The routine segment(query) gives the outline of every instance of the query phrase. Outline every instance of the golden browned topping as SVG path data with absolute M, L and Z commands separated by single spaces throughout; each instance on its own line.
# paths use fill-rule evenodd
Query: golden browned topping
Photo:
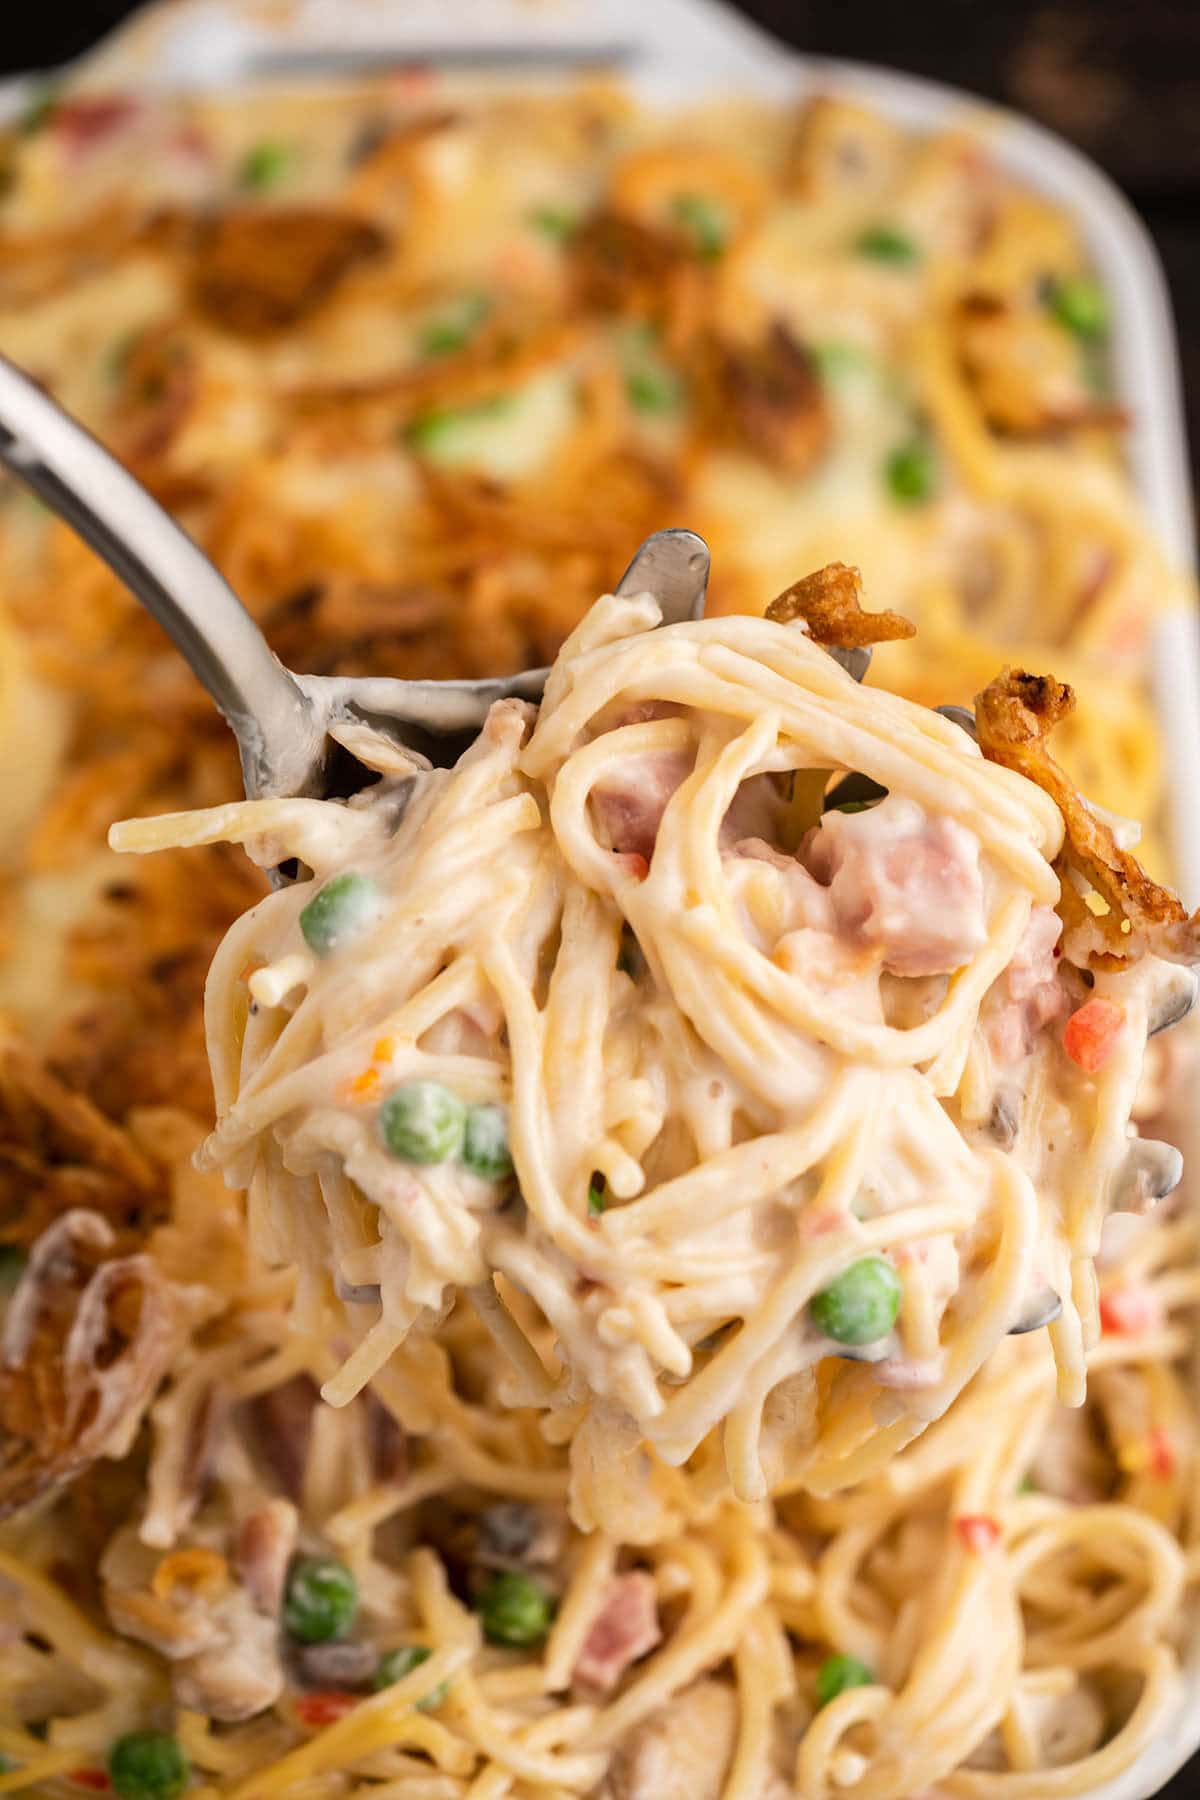
M 166 1280 L 154 1260 L 146 1254 L 119 1255 L 117 1233 L 98 1212 L 77 1207 L 65 1212 L 37 1238 L 6 1313 L 0 1343 L 0 1518 L 14 1512 L 64 1482 L 101 1456 L 124 1455 L 195 1314 L 189 1295 Z
M 1200 960 L 1200 913 L 1189 918 L 1176 895 L 1149 878 L 1135 857 L 1117 843 L 1112 825 L 1080 795 L 1049 751 L 1048 738 L 1055 725 L 1073 711 L 1076 702 L 1071 688 L 1048 677 L 1006 668 L 975 700 L 979 744 L 988 758 L 1019 772 L 1052 797 L 1065 820 L 1066 845 L 1057 865 L 1063 878 L 1061 909 L 1065 920 L 1067 950 L 1081 953 L 1094 966 L 1118 966 L 1150 952 L 1170 960 Z M 1099 907 L 1089 906 L 1079 884 L 1081 877 Z
M 825 646 L 852 648 L 914 637 L 915 628 L 910 621 L 891 611 L 868 613 L 861 607 L 862 579 L 859 570 L 835 561 L 796 582 L 779 594 L 766 609 L 766 618 L 783 623 L 803 618 L 814 641 Z
M 1002 433 L 1023 437 L 1048 435 L 1087 427 L 1123 425 L 1123 410 L 1099 400 L 1089 383 L 1077 342 L 1051 316 L 986 292 L 968 294 L 959 305 L 954 327 L 965 374 L 976 392 L 980 406 L 989 423 Z
M 86 1097 L 64 1084 L 28 1050 L 12 1043 L 0 1049 L 0 1242 L 28 1246 L 59 1216 L 70 1209 L 86 1208 L 117 1227 L 163 1207 L 159 1175 L 125 1129 L 106 1116 Z
M 381 253 L 387 241 L 376 227 L 341 213 L 309 207 L 273 211 L 254 209 L 231 211 L 198 229 L 191 280 L 192 297 L 199 310 L 213 323 L 237 335 L 256 337 L 291 327 L 317 309 L 356 265 Z
M 712 333 L 703 341 L 699 356 L 701 394 L 706 402 L 710 428 L 717 439 L 731 440 L 794 477 L 805 474 L 820 458 L 830 442 L 832 426 L 825 389 L 812 356 L 781 322 L 774 322 L 761 340 L 749 345 L 735 344 Z
M 579 303 L 603 311 L 670 322 L 675 339 L 685 338 L 698 321 L 704 307 L 704 272 L 677 239 L 637 220 L 610 211 L 598 212 L 578 231 L 571 250 Z

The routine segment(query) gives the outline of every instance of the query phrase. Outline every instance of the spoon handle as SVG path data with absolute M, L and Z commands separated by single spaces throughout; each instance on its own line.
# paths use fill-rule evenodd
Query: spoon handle
M 31 489 L 97 553 L 171 637 L 234 731 L 240 750 L 247 794 L 302 792 L 312 778 L 323 735 L 314 718 L 312 703 L 273 653 L 238 597 L 185 532 L 108 451 L 13 364 L 0 356 L 0 462 Z

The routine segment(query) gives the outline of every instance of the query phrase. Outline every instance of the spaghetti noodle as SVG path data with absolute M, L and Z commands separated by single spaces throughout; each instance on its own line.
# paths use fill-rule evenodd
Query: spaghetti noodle
M 1145 944 L 1116 968 L 1076 966 L 1058 943 L 1060 813 L 1035 783 L 985 758 L 960 725 L 855 681 L 794 622 L 735 618 L 665 627 L 648 596 L 601 599 L 563 646 L 539 711 L 505 701 L 455 769 L 386 781 L 350 801 L 262 800 L 114 827 L 113 847 L 142 850 L 235 838 L 268 863 L 296 856 L 314 879 L 264 900 L 226 936 L 209 977 L 208 1018 L 219 1122 L 204 1155 L 247 1192 L 259 1252 L 298 1265 L 298 1323 L 315 1336 L 341 1295 L 351 1350 L 324 1397 L 344 1403 L 382 1371 L 412 1329 L 432 1330 L 459 1291 L 471 1295 L 534 1404 L 572 1408 L 575 1521 L 651 1542 L 664 1530 L 642 1444 L 680 1466 L 719 1428 L 733 1493 L 748 1502 L 789 1481 L 823 1493 L 863 1480 L 945 1409 L 1049 1288 L 1063 1305 L 1052 1331 L 1064 1400 L 1083 1401 L 1084 1350 L 1099 1334 L 1092 1266 L 1106 1213 L 1151 1199 L 1135 1173 L 1149 1146 L 1130 1143 L 1128 1123 L 1147 1035 L 1170 1009 L 1180 980 Z M 830 569 L 789 590 L 784 610 L 835 594 L 850 572 Z M 875 797 L 844 798 L 848 769 Z M 538 1355 L 548 1328 L 560 1377 Z M 835 1373 L 830 1353 L 867 1365 Z

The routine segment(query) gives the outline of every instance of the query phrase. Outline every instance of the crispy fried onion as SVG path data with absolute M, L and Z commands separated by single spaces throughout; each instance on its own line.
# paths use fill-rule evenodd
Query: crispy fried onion
M 811 353 L 777 320 L 760 340 L 748 344 L 734 343 L 711 331 L 700 341 L 696 362 L 697 399 L 712 434 L 719 440 L 731 441 L 793 476 L 803 475 L 819 461 L 832 439 L 832 420 L 823 384 Z
M 148 1254 L 115 1256 L 116 1235 L 109 1223 L 96 1212 L 74 1207 L 49 1226 L 31 1247 L 28 1263 L 6 1311 L 0 1342 L 0 1517 L 8 1515 L 56 1487 L 102 1456 L 124 1456 L 193 1316 L 191 1292 L 171 1285 Z
M 915 626 L 901 615 L 889 611 L 865 612 L 861 605 L 862 578 L 859 570 L 835 561 L 792 584 L 768 605 L 765 617 L 784 624 L 801 618 L 814 641 L 824 646 L 856 648 L 915 636 Z
M 1064 922 L 1064 948 L 1075 962 L 1087 961 L 1094 967 L 1120 967 L 1150 953 L 1170 961 L 1190 963 L 1200 960 L 1200 911 L 1190 918 L 1176 896 L 1150 879 L 1132 854 L 1118 845 L 1111 824 L 1090 807 L 1049 752 L 1048 737 L 1055 724 L 1073 711 L 1076 699 L 1070 687 L 1051 678 L 1006 668 L 976 699 L 977 738 L 986 757 L 1026 776 L 1053 799 L 1065 819 L 1065 844 L 1056 865 L 1062 879 L 1060 909 Z
M 388 240 L 375 226 L 330 210 L 312 207 L 282 210 L 250 209 L 229 212 L 201 225 L 195 243 L 191 288 L 193 303 L 211 322 L 238 336 L 256 337 L 293 327 L 318 309 L 357 265 L 380 256 Z

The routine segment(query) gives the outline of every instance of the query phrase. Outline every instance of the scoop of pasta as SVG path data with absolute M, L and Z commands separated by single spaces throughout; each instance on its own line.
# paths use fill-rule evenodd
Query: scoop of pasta
M 1063 1301 L 1052 1335 L 1063 1397 L 1082 1399 L 1084 1349 L 1096 1329 L 1092 1262 L 1106 1212 L 1147 1198 L 1129 1170 L 1130 1109 L 1147 1034 L 1162 1011 L 1174 971 L 1140 936 L 1124 956 L 1063 953 L 1059 912 L 1064 814 L 1036 779 L 987 758 L 960 725 L 881 689 L 860 687 L 818 643 L 823 621 L 800 591 L 774 618 L 730 617 L 660 628 L 652 597 L 600 599 L 564 645 L 539 708 L 503 701 L 456 767 L 383 782 L 348 801 L 264 800 L 114 827 L 120 850 L 237 839 L 264 863 L 296 855 L 313 877 L 270 896 L 229 930 L 209 976 L 208 1033 L 219 1120 L 203 1155 L 248 1191 L 251 1227 L 267 1256 L 297 1268 L 294 1305 L 308 1330 L 328 1329 L 343 1357 L 325 1397 L 345 1402 L 465 1293 L 513 1365 L 512 1398 L 547 1410 L 547 1430 L 572 1441 L 575 1516 L 637 1538 L 660 1528 L 664 1467 L 693 1459 L 746 1500 L 791 1483 L 826 1492 L 863 1478 L 944 1411 L 1039 1292 Z M 1108 906 L 1072 864 L 1073 902 Z M 1177 929 L 1167 954 L 1191 956 Z

